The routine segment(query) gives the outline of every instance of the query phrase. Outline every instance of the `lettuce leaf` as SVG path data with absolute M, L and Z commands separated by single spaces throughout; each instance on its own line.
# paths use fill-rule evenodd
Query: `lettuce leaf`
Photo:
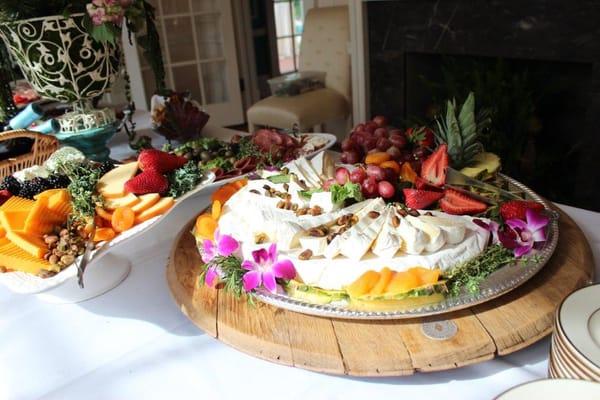
M 359 184 L 350 182 L 348 182 L 343 185 L 335 184 L 331 185 L 329 189 L 332 194 L 332 201 L 337 204 L 341 204 L 348 200 L 362 201 L 363 197 L 361 187 Z

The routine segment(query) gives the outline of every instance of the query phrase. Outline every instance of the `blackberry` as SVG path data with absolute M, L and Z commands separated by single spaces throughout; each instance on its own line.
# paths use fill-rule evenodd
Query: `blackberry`
M 10 174 L 9 176 L 5 177 L 0 185 L 0 190 L 8 190 L 11 194 L 15 195 L 19 194 L 22 185 L 20 181 Z
M 108 160 L 103 162 L 102 162 L 98 167 L 101 176 L 105 174 L 111 170 L 114 169 L 115 165 L 113 161 Z
M 19 196 L 22 197 L 32 199 L 36 195 L 46 190 L 51 189 L 49 184 L 48 179 L 38 177 L 29 180 L 22 183 L 21 188 L 19 192 Z
M 70 183 L 68 176 L 61 174 L 57 174 L 55 175 L 51 175 L 47 178 L 49 189 L 52 189 L 67 188 Z

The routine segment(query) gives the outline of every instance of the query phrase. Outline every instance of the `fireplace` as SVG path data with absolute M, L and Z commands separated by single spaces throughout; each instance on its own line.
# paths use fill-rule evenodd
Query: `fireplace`
M 485 139 L 488 149 L 499 153 L 504 161 L 504 171 L 527 184 L 543 195 L 557 202 L 600 211 L 600 24 L 600 3 L 593 1 L 579 1 L 577 7 L 560 0 L 537 0 L 526 2 L 503 0 L 481 2 L 461 0 L 442 1 L 401 0 L 397 1 L 368 1 L 364 8 L 368 57 L 367 101 L 371 114 L 389 115 L 395 125 L 409 125 L 415 122 L 427 122 L 449 96 L 461 101 L 469 90 L 475 90 L 479 107 L 494 108 L 493 132 Z

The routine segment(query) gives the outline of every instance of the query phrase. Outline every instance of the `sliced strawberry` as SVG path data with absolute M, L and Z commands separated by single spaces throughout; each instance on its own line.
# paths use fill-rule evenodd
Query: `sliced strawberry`
M 444 194 L 440 192 L 406 188 L 402 190 L 405 197 L 405 203 L 409 208 L 418 209 L 423 209 L 431 205 L 442 198 Z
M 526 210 L 531 209 L 535 211 L 540 212 L 544 210 L 544 206 L 540 203 L 534 201 L 516 200 L 511 200 L 504 203 L 500 206 L 500 213 L 502 217 L 505 221 L 509 219 L 513 219 L 515 218 L 525 220 L 526 216 Z
M 418 176 L 417 176 L 414 183 L 416 188 L 416 189 L 423 190 L 427 190 L 431 191 L 442 192 L 442 188 L 437 187 L 431 184 L 424 179 Z
M 168 190 L 169 186 L 168 180 L 165 176 L 153 169 L 149 169 L 132 178 L 125 183 L 124 187 L 127 192 L 138 195 L 150 193 L 164 193 Z
M 449 159 L 447 151 L 447 144 L 442 144 L 422 163 L 421 172 L 421 177 L 434 186 L 441 186 L 445 184 L 446 178 L 446 173 L 449 163 Z
M 181 167 L 186 164 L 188 160 L 184 157 L 154 149 L 146 149 L 141 152 L 138 157 L 138 162 L 139 166 L 142 171 L 150 170 L 154 170 L 160 173 L 164 173 L 172 171 Z
M 443 197 L 439 202 L 440 208 L 445 212 L 449 214 L 460 215 L 471 215 L 483 212 L 487 209 L 487 205 L 460 192 L 452 189 L 445 189 Z

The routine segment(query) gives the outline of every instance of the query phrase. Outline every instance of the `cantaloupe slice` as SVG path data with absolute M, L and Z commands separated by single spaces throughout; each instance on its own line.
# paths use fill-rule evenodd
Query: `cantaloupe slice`
M 410 271 L 396 272 L 386 288 L 385 293 L 387 295 L 392 295 L 404 293 L 409 291 L 419 286 L 420 281 L 417 275 L 409 270 Z
M 140 201 L 131 207 L 132 210 L 137 214 L 138 214 L 146 210 L 155 204 L 160 200 L 160 195 L 157 193 L 150 193 L 148 194 L 142 195 L 138 197 Z
M 24 232 L 9 231 L 6 236 L 11 242 L 23 250 L 36 258 L 43 259 L 44 255 L 48 252 L 48 248 L 46 244 L 41 237 L 36 236 L 28 234 Z
M 123 197 L 115 198 L 108 198 L 104 203 L 104 208 L 108 210 L 114 210 L 121 207 L 131 207 L 140 202 L 139 198 L 135 194 L 129 193 Z
M 379 295 L 385 292 L 385 290 L 390 282 L 394 275 L 394 271 L 385 266 L 379 273 L 379 279 L 375 285 L 370 291 L 369 294 L 374 295 Z
M 125 196 L 126 193 L 123 185 L 136 174 L 138 170 L 138 164 L 136 160 L 135 162 L 124 164 L 117 167 L 110 171 L 100 178 L 97 185 L 97 189 L 100 194 L 106 198 L 116 198 Z
M 16 196 L 11 196 L 0 208 L 0 209 L 5 210 L 30 210 L 36 202 L 29 199 L 23 198 Z
M 43 259 L 39 259 L 31 255 L 11 242 L 5 241 L 0 247 L 0 264 L 12 270 L 34 274 L 38 274 L 42 269 L 59 272 L 61 268 L 57 265 L 53 265 Z
M 171 208 L 174 203 L 174 197 L 163 197 L 155 204 L 149 208 L 140 213 L 136 215 L 135 224 L 138 224 L 156 216 L 164 213 L 170 208 Z
M 350 297 L 358 297 L 369 293 L 371 290 L 377 283 L 380 277 L 379 273 L 373 270 L 369 270 L 364 273 L 356 280 L 353 283 L 346 287 L 346 291 Z
M 25 222 L 29 214 L 29 210 L 0 210 L 0 223 L 6 232 L 18 230 L 24 230 Z

